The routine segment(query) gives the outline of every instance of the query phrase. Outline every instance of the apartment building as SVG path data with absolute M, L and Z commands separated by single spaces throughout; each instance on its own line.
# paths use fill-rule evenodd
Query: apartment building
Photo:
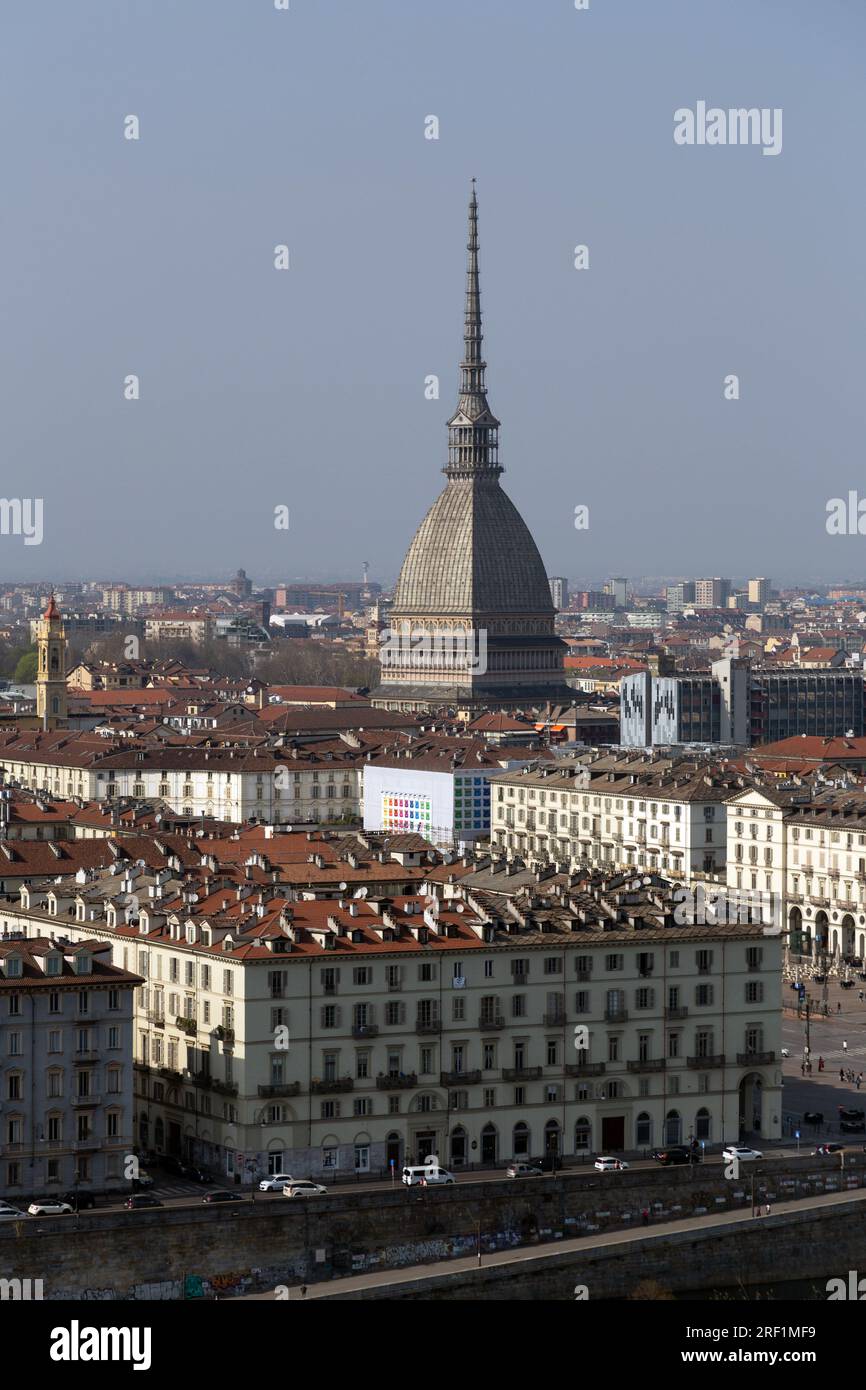
M 531 862 L 661 872 L 673 878 L 714 877 L 724 874 L 727 843 L 726 800 L 741 782 L 737 775 L 696 761 L 620 754 L 559 762 L 492 776 L 490 845 Z
M 0 1196 L 12 1203 L 73 1188 L 98 1191 L 128 1188 L 124 1161 L 133 1149 L 132 1019 L 134 987 L 143 982 L 133 973 L 110 965 L 111 947 L 91 940 L 68 945 L 36 932 L 24 939 L 5 932 L 0 938 Z
M 356 818 L 360 812 L 360 771 L 365 755 L 362 748 L 345 745 L 283 749 L 256 747 L 178 747 L 156 743 L 130 747 L 92 735 L 35 732 L 0 735 L 0 771 L 14 784 L 51 795 L 97 800 L 123 798 L 164 801 L 173 811 L 185 816 L 201 816 L 236 822 L 254 817 L 275 823 Z
M 142 880 L 99 913 L 99 892 L 62 884 L 14 911 L 17 924 L 30 935 L 44 935 L 46 920 L 59 920 L 71 940 L 110 943 L 113 960 L 142 976 L 135 1012 L 137 1142 L 188 1156 L 246 1183 L 262 1172 L 289 1171 L 323 1177 L 385 1168 L 434 1153 L 453 1167 L 555 1153 L 560 1157 L 638 1150 L 695 1137 L 712 1145 L 752 1131 L 771 1139 L 780 1134 L 780 940 L 751 925 L 679 925 L 662 880 L 636 889 L 630 877 L 562 876 L 523 887 L 506 868 L 471 886 L 445 866 L 419 895 L 291 901 L 254 889 L 196 894 L 191 876 L 180 897 L 166 884 L 167 899 L 151 901 Z
M 807 787 L 777 788 L 768 783 L 738 793 L 728 804 L 728 888 L 772 892 L 780 922 L 784 925 L 786 949 L 790 957 L 802 957 L 819 964 L 826 957 L 831 965 L 855 958 L 866 959 L 866 794 L 861 790 L 833 789 L 815 791 Z

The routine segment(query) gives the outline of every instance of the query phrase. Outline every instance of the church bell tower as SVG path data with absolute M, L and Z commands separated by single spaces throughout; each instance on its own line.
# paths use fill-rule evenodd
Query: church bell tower
M 43 729 L 53 729 L 64 723 L 67 717 L 66 657 L 66 639 L 61 615 L 52 591 L 48 604 L 39 621 L 37 631 L 37 648 L 38 658 L 36 684 L 37 688 L 36 703 L 37 717 L 41 720 Z

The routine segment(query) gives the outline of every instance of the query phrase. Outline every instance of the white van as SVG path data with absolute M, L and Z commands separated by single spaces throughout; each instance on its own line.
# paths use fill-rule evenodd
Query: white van
M 421 1185 L 423 1181 L 430 1185 L 442 1185 L 456 1182 L 454 1176 L 443 1168 L 431 1166 L 406 1166 L 402 1171 L 402 1182 L 407 1186 Z

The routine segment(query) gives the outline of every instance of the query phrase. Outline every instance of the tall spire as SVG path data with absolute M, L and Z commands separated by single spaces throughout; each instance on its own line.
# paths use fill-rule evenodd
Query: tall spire
M 498 462 L 498 437 L 499 421 L 492 415 L 486 397 L 485 373 L 486 364 L 482 356 L 482 328 L 478 253 L 479 249 L 477 196 L 473 177 L 468 216 L 467 267 L 464 330 L 464 356 L 460 366 L 460 393 L 456 412 L 449 422 L 449 462 L 444 470 L 449 477 L 497 476 L 503 471 Z

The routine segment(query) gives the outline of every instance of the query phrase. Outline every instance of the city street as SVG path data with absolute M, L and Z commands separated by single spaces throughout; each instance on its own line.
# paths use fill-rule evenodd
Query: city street
M 783 1062 L 784 1087 L 783 1098 L 783 1114 L 800 1115 L 808 1111 L 824 1112 L 826 1126 L 836 1137 L 844 1137 L 853 1144 L 866 1142 L 866 1134 L 840 1136 L 838 1132 L 838 1106 L 866 1109 L 866 1001 L 858 1000 L 858 991 L 866 987 L 858 978 L 853 989 L 844 991 L 836 981 L 829 982 L 827 996 L 830 1018 L 812 1015 L 809 1025 L 812 1072 L 808 1077 L 801 1074 L 806 1038 L 806 1021 L 785 1013 L 782 1026 L 783 1045 L 791 1053 Z M 864 1071 L 864 1081 L 859 1091 L 855 1085 L 840 1080 L 840 1068 L 852 1068 L 856 1074 Z M 807 981 L 807 989 L 816 1007 L 823 1002 L 822 986 Z M 787 983 L 782 986 L 784 1003 L 795 1002 L 796 996 Z M 802 1130 L 803 1140 L 814 1137 L 814 1130 L 810 1127 Z M 819 1058 L 824 1058 L 824 1070 L 819 1072 Z M 842 1046 L 847 1041 L 847 1052 Z M 842 1012 L 836 1012 L 840 1003 Z

